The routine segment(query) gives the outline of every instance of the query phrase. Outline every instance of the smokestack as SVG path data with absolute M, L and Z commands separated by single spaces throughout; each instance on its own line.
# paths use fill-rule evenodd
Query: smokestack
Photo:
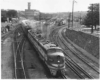
M 32 3 L 28 2 L 28 10 L 30 10 L 31 4 Z

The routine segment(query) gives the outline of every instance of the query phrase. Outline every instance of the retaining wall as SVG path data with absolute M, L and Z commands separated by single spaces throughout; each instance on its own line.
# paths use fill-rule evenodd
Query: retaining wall
M 95 57 L 99 59 L 99 38 L 92 35 L 88 34 L 78 31 L 77 31 L 66 29 L 66 36 L 73 42 L 79 46 L 84 49 L 91 54 L 95 56 Z

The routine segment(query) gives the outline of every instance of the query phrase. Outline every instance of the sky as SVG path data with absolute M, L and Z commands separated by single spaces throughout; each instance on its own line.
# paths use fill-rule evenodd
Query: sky
M 72 1 L 74 0 L 0 0 L 1 4 L 0 5 L 1 5 L 1 9 L 12 9 L 19 10 L 23 10 L 27 9 L 27 3 L 30 2 L 31 2 L 31 9 L 35 9 L 40 11 L 43 12 L 53 13 L 58 12 L 67 12 L 72 11 Z M 74 4 L 74 11 L 87 11 L 88 10 L 88 6 L 93 3 L 100 3 L 100 0 L 75 0 L 76 2 Z

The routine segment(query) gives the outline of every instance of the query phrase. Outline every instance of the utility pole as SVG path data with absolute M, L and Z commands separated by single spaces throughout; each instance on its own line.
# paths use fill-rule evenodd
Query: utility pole
M 81 13 L 80 11 L 80 18 L 79 16 L 80 26 L 81 24 L 81 19 L 82 21 Z
M 68 20 L 68 29 L 70 26 L 70 21 L 71 13 L 69 13 Z
M 73 0 L 72 5 L 72 28 L 73 26 L 73 19 L 74 13 L 73 15 L 74 9 L 74 2 L 75 2 L 77 1 Z
M 73 0 L 72 5 L 72 28 L 73 26 L 73 17 L 74 5 L 74 0 Z
M 93 3 L 92 6 L 92 24 L 91 29 L 91 33 L 93 33 L 93 22 L 94 24 L 93 17 Z

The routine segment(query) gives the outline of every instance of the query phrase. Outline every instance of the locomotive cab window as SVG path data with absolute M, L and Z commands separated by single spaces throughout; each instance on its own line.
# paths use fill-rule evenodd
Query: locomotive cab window
M 57 49 L 53 48 L 55 49 L 49 49 L 48 48 L 47 53 L 53 53 L 58 52 L 62 52 L 62 50 L 61 49 Z

